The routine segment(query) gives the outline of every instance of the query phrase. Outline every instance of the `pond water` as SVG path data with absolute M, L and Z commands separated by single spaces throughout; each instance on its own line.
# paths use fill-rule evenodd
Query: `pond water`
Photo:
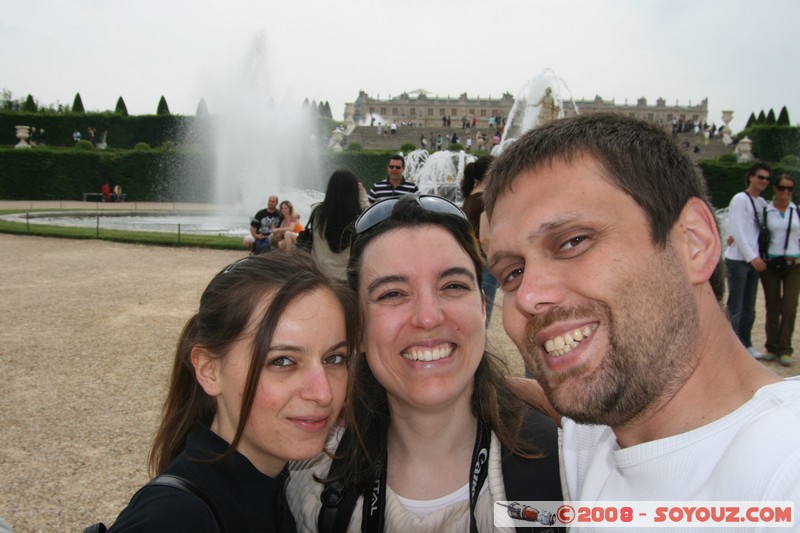
M 28 222 L 32 224 L 40 224 L 70 227 L 85 227 L 107 229 L 113 229 L 133 231 L 146 231 L 193 234 L 229 236 L 244 236 L 249 234 L 249 216 L 200 213 L 178 213 L 174 214 L 162 213 L 107 212 L 105 213 L 33 213 L 26 217 L 26 214 L 6 215 L 3 219 L 18 222 Z

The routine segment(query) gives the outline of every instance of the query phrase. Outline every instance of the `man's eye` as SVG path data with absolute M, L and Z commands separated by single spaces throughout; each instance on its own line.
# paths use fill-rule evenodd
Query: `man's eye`
M 571 238 L 563 243 L 560 248 L 562 250 L 569 250 L 575 248 L 583 242 L 589 238 L 582 235 Z
M 524 267 L 520 267 L 512 270 L 501 279 L 500 279 L 502 288 L 504 291 L 508 291 L 512 290 L 518 286 L 524 272 Z

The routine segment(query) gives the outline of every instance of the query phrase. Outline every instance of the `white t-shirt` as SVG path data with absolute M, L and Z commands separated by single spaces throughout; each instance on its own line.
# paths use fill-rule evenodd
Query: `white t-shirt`
M 756 392 L 752 399 L 733 412 L 720 419 L 685 433 L 621 449 L 610 427 L 578 424 L 565 417 L 562 422 L 562 453 L 564 492 L 574 501 L 656 501 L 667 500 L 736 501 L 794 501 L 795 521 L 800 510 L 800 378 L 792 378 L 780 383 L 764 386 Z

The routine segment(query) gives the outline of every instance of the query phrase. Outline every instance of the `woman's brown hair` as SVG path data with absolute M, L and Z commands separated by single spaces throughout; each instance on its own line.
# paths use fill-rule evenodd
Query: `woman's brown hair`
M 162 419 L 149 455 L 149 467 L 152 475 L 159 475 L 184 448 L 188 434 L 199 424 L 210 426 L 216 412 L 216 400 L 207 395 L 196 379 L 190 356 L 194 347 L 201 346 L 216 357 L 223 358 L 232 346 L 242 335 L 253 334 L 254 338 L 251 361 L 242 397 L 241 409 L 236 433 L 226 452 L 219 459 L 223 459 L 235 451 L 250 413 L 258 383 L 276 326 L 288 305 L 301 296 L 320 289 L 330 290 L 340 303 L 345 319 L 348 350 L 351 354 L 357 345 L 360 323 L 355 299 L 352 291 L 342 283 L 328 278 L 319 271 L 308 253 L 299 250 L 289 252 L 279 251 L 244 258 L 226 267 L 213 278 L 201 297 L 199 310 L 185 325 L 178 342 L 173 365 L 168 394 L 163 407 Z M 246 330 L 259 304 L 269 298 L 269 304 L 258 318 L 255 333 Z

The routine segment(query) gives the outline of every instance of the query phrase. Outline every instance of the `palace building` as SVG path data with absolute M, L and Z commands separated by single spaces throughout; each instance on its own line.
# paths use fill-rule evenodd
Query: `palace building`
M 507 119 L 514 103 L 514 98 L 508 91 L 498 98 L 476 96 L 470 99 L 465 92 L 456 98 L 436 96 L 422 88 L 382 100 L 370 96 L 361 90 L 355 102 L 345 104 L 344 120 L 363 125 L 391 124 L 394 120 L 400 125 L 428 127 L 442 126 L 443 119 L 450 119 L 453 126 L 460 126 L 464 120 L 472 121 L 474 116 L 476 128 L 487 129 L 491 123 L 497 124 L 496 118 Z M 706 97 L 699 104 L 679 105 L 668 105 L 664 98 L 658 98 L 655 105 L 648 105 L 646 98 L 639 98 L 635 105 L 616 104 L 614 100 L 603 100 L 599 95 L 592 100 L 579 100 L 572 102 L 563 102 L 565 116 L 576 115 L 576 107 L 581 114 L 603 111 L 621 113 L 637 118 L 670 126 L 675 122 L 702 124 L 708 120 L 708 102 Z

